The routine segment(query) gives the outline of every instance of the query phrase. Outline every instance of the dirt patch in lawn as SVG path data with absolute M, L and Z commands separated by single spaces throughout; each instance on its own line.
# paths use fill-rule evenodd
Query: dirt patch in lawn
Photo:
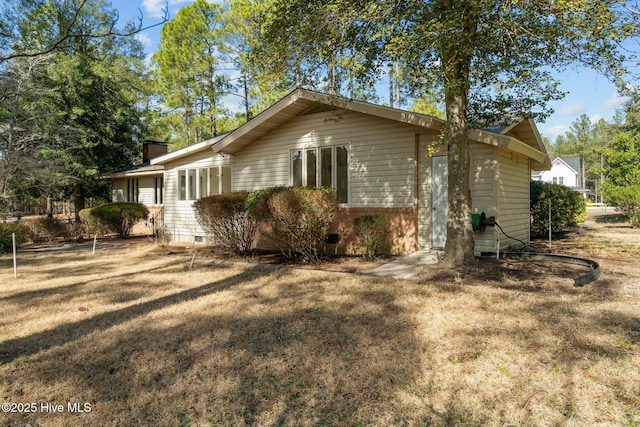
M 243 426 L 514 425 L 640 425 L 640 275 L 637 248 L 625 246 L 640 239 L 639 230 L 623 229 L 634 237 L 623 243 L 616 241 L 621 223 L 604 223 L 564 241 L 566 251 L 575 251 L 602 263 L 602 278 L 583 288 L 575 288 L 570 278 L 575 272 L 555 264 L 487 260 L 459 272 L 434 269 L 413 281 L 309 271 L 215 264 L 210 258 L 197 257 L 190 271 L 191 252 L 169 256 L 150 256 L 150 247 L 139 245 L 100 248 L 94 257 L 88 252 L 21 253 L 15 281 L 10 257 L 0 256 L 0 396 L 15 412 L 0 413 L 0 425 L 82 426 L 89 425 Z M 53 413 L 48 405 L 62 405 L 64 410 Z M 33 402 L 36 411 L 24 411 Z

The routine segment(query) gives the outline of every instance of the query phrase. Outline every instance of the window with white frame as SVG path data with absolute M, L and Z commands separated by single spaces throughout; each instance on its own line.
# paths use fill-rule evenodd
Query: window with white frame
M 231 167 L 222 166 L 220 167 L 182 169 L 177 171 L 178 175 L 178 200 L 183 201 L 191 201 L 206 197 L 231 192 Z
M 333 188 L 336 192 L 339 203 L 348 203 L 349 181 L 348 165 L 349 157 L 348 147 L 341 145 L 328 147 L 291 150 L 291 170 L 290 182 L 292 186 L 303 186 L 314 187 L 319 186 Z

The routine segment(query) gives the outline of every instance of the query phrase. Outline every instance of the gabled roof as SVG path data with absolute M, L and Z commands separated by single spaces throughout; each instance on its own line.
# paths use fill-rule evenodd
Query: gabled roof
M 513 137 L 523 142 L 531 147 L 543 152 L 546 156 L 543 162 L 538 161 L 531 166 L 538 170 L 549 170 L 551 167 L 551 162 L 541 136 L 532 118 L 521 118 L 516 120 L 514 120 L 509 126 L 498 126 L 494 127 L 497 133 L 507 136 Z
M 446 121 L 431 116 L 344 98 L 303 89 L 296 89 L 240 127 L 233 131 L 151 160 L 151 165 L 158 165 L 210 148 L 216 153 L 227 154 L 235 154 L 256 140 L 296 117 L 320 108 L 328 110 L 351 111 L 417 126 L 432 131 L 440 131 L 445 127 Z M 533 160 L 533 166 L 539 169 L 550 168 L 550 161 L 534 122 L 530 119 L 525 119 L 502 130 L 505 134 L 484 130 L 470 130 L 469 136 L 473 140 L 524 154 Z
M 552 161 L 554 164 L 558 162 L 562 163 L 563 164 L 569 168 L 575 173 L 579 173 L 581 168 L 581 161 L 580 157 L 558 157 Z
M 295 117 L 315 108 L 320 104 L 333 109 L 353 111 L 422 127 L 437 131 L 443 129 L 446 122 L 438 118 L 402 110 L 372 104 L 360 101 L 350 100 L 342 97 L 324 94 L 302 89 L 296 89 L 235 131 L 230 134 L 213 147 L 214 152 L 220 153 L 233 154 L 239 151 L 258 138 L 266 134 Z

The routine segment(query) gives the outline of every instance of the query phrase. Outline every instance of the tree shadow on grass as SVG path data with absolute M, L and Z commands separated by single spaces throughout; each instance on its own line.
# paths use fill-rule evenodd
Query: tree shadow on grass
M 598 216 L 594 218 L 594 221 L 599 224 L 621 224 L 626 223 L 630 220 L 626 216 L 618 213 L 607 214 Z
M 619 310 L 596 310 L 590 305 L 575 308 L 581 294 L 569 292 L 518 292 L 514 289 L 458 285 L 452 294 L 435 285 L 386 280 L 251 269 L 234 276 L 136 306 L 58 328 L 46 334 L 16 340 L 15 345 L 31 346 L 40 338 L 49 343 L 46 347 L 17 352 L 11 360 L 23 364 L 13 370 L 5 387 L 17 395 L 22 384 L 37 383 L 42 392 L 28 399 L 89 400 L 93 412 L 74 419 L 68 413 L 54 420 L 60 424 L 169 425 L 466 425 L 565 425 L 572 422 L 600 420 L 583 415 L 582 396 L 594 385 L 610 400 L 612 394 L 631 408 L 640 408 L 633 386 L 625 383 L 630 373 L 611 379 L 606 372 L 586 371 L 592 364 L 605 363 L 605 369 L 630 367 L 630 354 L 637 350 L 639 318 Z M 20 415 L 12 418 L 22 423 L 51 421 L 42 415 Z M 55 333 L 71 335 L 69 339 L 51 336 Z M 348 280 L 359 281 L 351 287 Z
M 110 295 L 115 288 L 125 288 L 122 282 L 125 279 L 131 279 L 132 272 L 120 273 L 114 274 L 104 273 L 95 279 L 83 280 L 76 282 L 59 286 L 45 287 L 38 289 L 13 293 L 7 296 L 0 297 L 0 303 L 29 306 L 44 303 L 48 304 L 55 303 L 51 298 L 56 296 L 62 301 L 67 301 L 71 298 L 80 298 L 89 294 L 94 295 L 102 293 Z M 185 263 L 181 260 L 177 260 L 154 268 L 147 268 L 144 274 L 165 274 L 184 269 Z M 90 273 L 93 267 L 84 267 L 80 270 L 75 272 L 74 276 L 82 276 Z M 104 282 L 105 286 L 100 289 L 88 285 L 97 283 L 98 282 Z M 153 287 L 157 289 L 158 285 Z
M 8 363 L 20 357 L 27 357 L 43 350 L 62 345 L 83 337 L 94 332 L 104 330 L 160 309 L 189 300 L 196 299 L 209 294 L 222 291 L 243 282 L 257 273 L 251 269 L 231 277 L 202 286 L 172 294 L 146 302 L 133 305 L 117 310 L 105 313 L 80 321 L 61 325 L 51 329 L 24 337 L 5 341 L 0 344 L 0 363 Z M 261 269 L 261 274 L 266 274 Z
M 60 328 L 3 345 L 5 361 L 31 355 L 37 358 L 38 368 L 29 375 L 45 383 L 46 389 L 56 389 L 60 383 L 75 384 L 73 392 L 75 396 L 90 396 L 94 410 L 81 421 L 112 421 L 127 413 L 127 424 L 201 425 L 356 425 L 359 420 L 383 419 L 400 420 L 387 405 L 397 391 L 411 384 L 420 367 L 425 350 L 414 336 L 416 325 L 397 303 L 393 290 L 379 286 L 359 291 L 342 299 L 324 301 L 323 279 L 311 274 L 285 281 L 275 290 L 264 291 L 261 286 L 239 289 L 235 286 L 258 277 L 261 283 L 287 278 L 287 273 L 250 270 L 224 280 Z M 200 298 L 233 288 L 233 301 Z M 181 310 L 178 316 L 158 310 L 179 305 Z M 130 321 L 129 325 L 107 334 L 104 329 Z M 58 345 L 63 347 L 35 355 L 38 351 Z M 92 334 L 92 340 L 82 339 Z

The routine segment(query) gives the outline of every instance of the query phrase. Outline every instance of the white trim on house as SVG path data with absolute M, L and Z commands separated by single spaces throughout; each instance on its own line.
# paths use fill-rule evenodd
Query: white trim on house
M 480 130 L 470 130 L 470 137 L 472 140 L 502 148 L 519 153 L 533 159 L 537 162 L 542 163 L 548 156 L 543 151 L 534 148 L 527 144 L 512 137 L 499 135 Z
M 102 174 L 102 178 L 107 178 L 112 179 L 119 178 L 123 178 L 142 177 L 147 176 L 162 175 L 164 169 L 161 165 L 157 167 L 148 167 L 117 172 L 108 173 L 103 175 Z
M 334 189 L 338 198 L 340 205 L 347 206 L 350 199 L 350 164 L 349 145 L 339 143 L 334 145 L 320 146 L 308 146 L 304 148 L 291 148 L 289 159 L 289 186 L 296 187 L 326 187 Z M 338 158 L 338 150 L 343 148 L 346 152 L 346 164 L 340 164 Z M 314 153 L 312 160 L 314 166 L 310 169 L 310 153 Z M 347 174 L 342 180 L 340 174 Z M 329 159 L 325 157 L 326 153 L 329 153 Z M 299 161 L 299 166 L 295 163 Z
M 207 150 L 214 144 L 221 140 L 229 134 L 222 134 L 204 141 L 197 143 L 175 151 L 155 158 L 150 161 L 150 165 L 159 165 L 174 161 L 183 157 Z

